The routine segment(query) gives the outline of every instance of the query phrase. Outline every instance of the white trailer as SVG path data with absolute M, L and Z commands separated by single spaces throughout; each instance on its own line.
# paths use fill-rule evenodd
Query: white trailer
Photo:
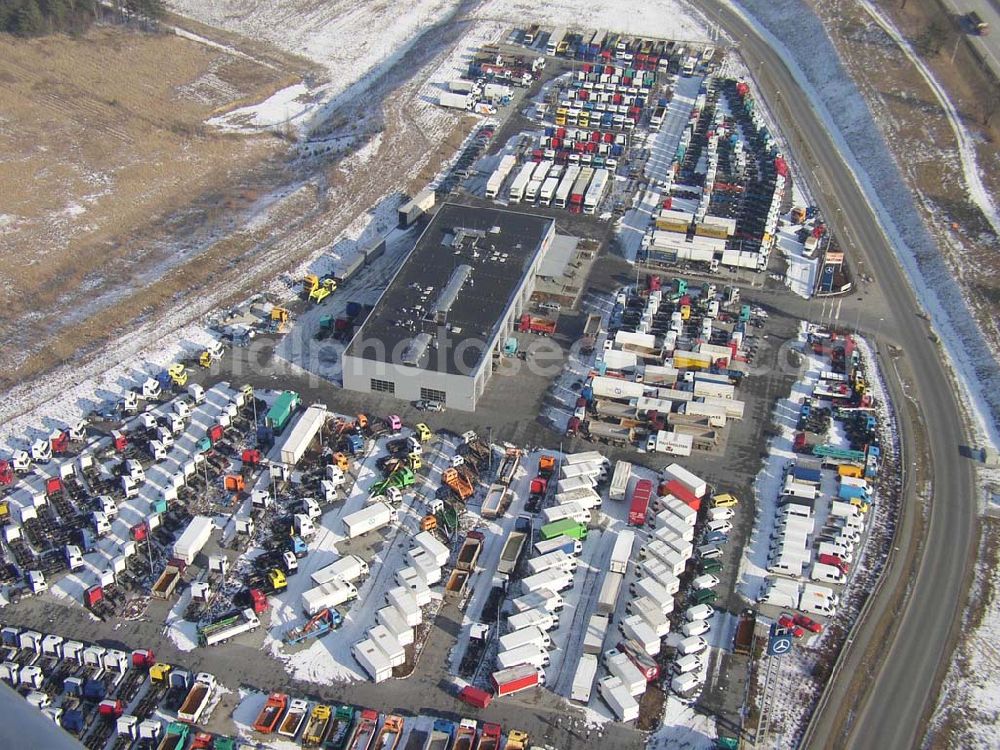
M 569 518 L 580 523 L 588 523 L 592 520 L 591 512 L 583 507 L 578 503 L 572 502 L 543 509 L 542 514 L 545 524 L 549 524 L 559 520 Z
M 557 493 L 554 500 L 560 505 L 572 502 L 576 502 L 582 507 L 589 510 L 601 505 L 601 497 L 593 488 L 582 488 L 563 493 Z
M 592 614 L 588 621 L 583 642 L 583 653 L 597 655 L 603 651 L 603 644 L 607 634 L 610 623 L 609 616 L 602 614 Z
M 684 486 L 697 497 L 704 497 L 707 491 L 707 483 L 696 475 L 677 464 L 673 463 L 666 467 L 663 472 L 664 477 L 668 480 L 674 479 Z
M 620 595 L 621 588 L 624 578 L 623 572 L 610 571 L 606 573 L 602 582 L 597 605 L 597 612 L 603 614 L 610 614 L 614 612 Z
M 632 551 L 635 539 L 635 535 L 632 530 L 626 529 L 618 533 L 611 555 L 609 563 L 609 571 L 625 574 L 628 563 L 632 556 Z
M 357 555 L 347 555 L 333 563 L 311 574 L 311 581 L 318 586 L 336 580 L 352 583 L 367 575 L 369 571 L 368 564 Z
M 570 454 L 566 454 L 563 458 L 561 463 L 564 465 L 571 465 L 583 463 L 601 463 L 606 467 L 610 466 L 610 460 L 597 451 L 586 451 Z
M 533 549 L 536 555 L 540 556 L 545 555 L 558 550 L 562 550 L 568 554 L 575 555 L 581 554 L 583 545 L 581 541 L 561 534 L 560 536 L 545 540 L 541 540 L 535 543 Z
M 509 651 L 524 645 L 531 644 L 536 645 L 540 648 L 547 649 L 551 646 L 551 640 L 548 634 L 543 630 L 534 626 L 529 627 L 507 633 L 499 638 L 499 649 L 505 651 Z
M 423 550 L 409 550 L 408 555 L 411 565 L 421 579 L 429 586 L 434 585 L 441 581 L 442 575 L 442 570 L 440 565 Z
M 502 157 L 497 167 L 491 175 L 487 183 L 486 190 L 486 198 L 497 198 L 504 182 L 516 164 L 516 156 L 509 154 Z
M 380 528 L 398 520 L 398 513 L 396 509 L 384 502 L 376 502 L 342 518 L 342 521 L 348 538 L 354 538 L 366 533 Z
M 670 510 L 664 510 L 655 516 L 654 525 L 657 530 L 664 528 L 673 533 L 685 541 L 693 541 L 694 528 L 686 524 Z
M 281 462 L 289 466 L 297 465 L 304 455 L 324 424 L 327 414 L 326 407 L 320 404 L 315 404 L 308 407 L 304 413 L 300 415 L 280 446 L 278 454 Z
M 561 180 L 556 191 L 554 198 L 554 206 L 558 208 L 566 208 L 572 188 L 582 168 L 578 165 L 570 165 Z
M 626 722 L 638 719 L 639 713 L 639 705 L 623 684 L 620 679 L 614 676 L 608 676 L 598 681 L 598 693 L 605 702 L 612 710 L 619 721 Z
M 442 91 L 439 96 L 438 104 L 443 107 L 464 110 L 471 110 L 475 102 L 474 98 L 471 93 L 459 93 L 447 91 Z
M 604 660 L 609 673 L 619 679 L 632 697 L 639 697 L 646 691 L 647 683 L 644 675 L 629 658 L 627 655 L 614 648 L 605 653 Z
M 672 588 L 679 577 L 674 572 L 670 566 L 655 556 L 649 556 L 636 565 L 636 574 L 639 578 L 646 577 L 651 577 L 665 587 Z
M 531 176 L 536 166 L 534 162 L 528 162 L 523 165 L 510 186 L 508 195 L 510 203 L 515 203 L 519 202 L 524 198 L 525 190 L 531 179 Z
M 324 609 L 333 608 L 357 597 L 357 588 L 352 584 L 337 579 L 304 591 L 301 596 L 302 609 L 310 618 Z
M 418 534 L 413 539 L 414 543 L 426 552 L 441 565 L 445 565 L 450 555 L 448 547 L 441 542 L 429 532 L 425 531 Z
M 553 199 L 559 183 L 559 178 L 554 176 L 546 178 L 542 184 L 538 194 L 539 201 L 542 205 L 547 206 L 551 205 Z
M 392 606 L 386 606 L 376 611 L 376 621 L 381 625 L 385 626 L 399 642 L 403 646 L 411 645 L 414 641 L 414 632 L 413 627 L 407 624 L 398 610 Z
M 545 589 L 541 589 L 526 594 L 512 600 L 512 606 L 516 612 L 523 612 L 538 608 L 551 612 L 557 612 L 563 608 L 564 604 L 562 597 L 557 594 Z
M 634 615 L 624 618 L 619 624 L 619 630 L 626 637 L 639 643 L 646 653 L 654 657 L 659 654 L 661 646 L 660 639 L 655 632 L 640 615 Z
M 357 661 L 371 678 L 373 682 L 378 683 L 390 678 L 392 674 L 392 666 L 385 654 L 378 647 L 370 638 L 353 645 L 352 652 Z
M 595 462 L 588 462 L 569 464 L 563 464 L 561 467 L 561 478 L 566 479 L 581 476 L 587 477 L 595 479 L 595 484 L 602 479 L 606 478 L 608 470 L 606 463 L 594 461 Z
M 557 493 L 562 494 L 581 489 L 592 489 L 596 483 L 592 478 L 580 476 L 566 479 L 560 479 L 557 484 Z
M 543 590 L 548 590 L 554 593 L 558 593 L 572 586 L 573 577 L 572 573 L 555 569 L 550 569 L 537 574 L 525 577 L 521 582 L 523 591 L 526 593 Z
M 401 666 L 405 661 L 405 652 L 404 648 L 385 625 L 378 624 L 368 630 L 369 639 L 385 654 L 389 662 L 393 666 Z
M 203 645 L 208 646 L 213 646 L 227 641 L 244 633 L 251 632 L 258 628 L 261 622 L 252 609 L 248 609 L 243 610 L 241 620 L 225 628 L 213 630 L 204 634 L 203 639 Z
M 647 596 L 659 602 L 666 615 L 672 611 L 673 597 L 679 590 L 679 579 L 668 585 L 663 584 L 651 577 L 641 577 L 631 584 L 629 590 L 632 595 L 638 597 Z
M 420 605 L 413 593 L 408 589 L 402 586 L 395 586 L 386 593 L 386 602 L 398 611 L 408 626 L 413 627 L 419 625 L 422 621 L 422 614 Z
M 557 614 L 543 609 L 533 609 L 513 614 L 507 618 L 508 625 L 511 631 L 518 631 L 530 627 L 536 627 L 544 631 L 548 631 L 557 626 L 559 619 Z
M 686 525 L 691 527 L 695 526 L 697 519 L 697 512 L 692 508 L 682 501 L 671 496 L 663 498 L 663 507 L 671 512 L 675 515 Z
M 584 196 L 583 211 L 586 214 L 594 214 L 606 195 L 610 184 L 609 180 L 610 174 L 608 170 L 602 168 L 595 171 L 591 182 Z
M 500 669 L 508 669 L 523 664 L 530 664 L 539 669 L 549 665 L 550 659 L 546 651 L 534 644 L 527 644 L 517 648 L 498 652 L 497 657 L 497 664 Z
M 633 466 L 631 462 L 619 460 L 616 463 L 609 490 L 609 498 L 612 500 L 624 500 L 629 480 L 631 477 Z
M 175 542 L 173 548 L 173 556 L 188 565 L 192 564 L 209 539 L 214 528 L 214 522 L 210 517 L 198 515 L 194 517 L 180 537 Z
M 571 695 L 571 700 L 584 704 L 590 701 L 593 685 L 598 669 L 598 661 L 596 656 L 592 654 L 583 654 L 579 659 L 572 684 Z
M 659 637 L 665 637 L 670 631 L 670 623 L 663 611 L 660 603 L 647 596 L 643 596 L 630 601 L 627 606 L 628 615 L 637 614 L 643 618 Z
M 574 556 L 568 555 L 560 549 L 546 554 L 532 558 L 527 561 L 527 565 L 532 575 L 551 569 L 554 569 L 569 572 L 575 571 L 577 564 L 577 560 Z

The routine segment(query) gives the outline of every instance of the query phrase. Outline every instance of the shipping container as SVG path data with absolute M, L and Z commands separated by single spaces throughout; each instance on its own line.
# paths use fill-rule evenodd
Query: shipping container
M 572 685 L 571 694 L 571 700 L 584 704 L 590 701 L 592 690 L 598 667 L 598 658 L 592 654 L 583 654 L 579 658 Z
M 614 612 L 616 607 L 624 577 L 622 572 L 610 571 L 606 573 L 602 582 L 597 605 L 597 612 L 603 614 L 610 614 Z

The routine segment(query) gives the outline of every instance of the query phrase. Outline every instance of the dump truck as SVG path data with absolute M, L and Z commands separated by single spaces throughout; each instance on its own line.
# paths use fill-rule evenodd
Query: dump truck
M 473 750 L 473 745 L 476 738 L 476 721 L 469 719 L 462 719 L 459 725 L 451 750 Z
M 456 562 L 456 568 L 467 571 L 471 571 L 475 570 L 475 565 L 481 551 L 484 539 L 481 533 L 472 531 L 468 535 L 459 551 Z
M 182 750 L 186 746 L 188 737 L 190 733 L 190 727 L 184 723 L 178 722 L 171 722 L 168 726 L 160 742 L 157 746 L 157 750 Z
M 279 721 L 284 713 L 288 703 L 288 696 L 280 693 L 272 693 L 268 698 L 264 706 L 258 715 L 253 725 L 253 729 L 258 732 L 264 734 L 269 734 L 275 731 Z
M 481 515 L 485 518 L 497 518 L 501 516 L 504 505 L 507 501 L 513 497 L 512 492 L 503 484 L 498 482 L 491 485 L 482 504 Z
M 363 709 L 360 714 L 355 729 L 348 746 L 350 750 L 369 750 L 376 733 L 379 719 L 379 715 L 376 711 L 369 709 Z
M 514 570 L 524 545 L 526 537 L 525 533 L 517 531 L 512 531 L 505 541 L 497 567 L 498 573 L 509 576 Z
M 520 730 L 509 730 L 503 750 L 526 750 L 529 742 L 529 737 L 528 733 Z
M 348 740 L 351 735 L 354 719 L 354 709 L 349 706 L 342 705 L 338 707 L 332 718 L 331 722 L 324 745 L 329 750 L 344 750 Z
M 197 675 L 194 682 L 177 713 L 179 720 L 188 723 L 198 723 L 214 692 L 216 685 L 216 680 L 214 676 L 208 673 L 202 672 Z
M 382 727 L 375 741 L 374 750 L 394 750 L 398 745 L 403 732 L 404 720 L 401 716 L 395 715 L 390 715 L 386 717 Z
M 448 750 L 455 734 L 456 728 L 454 723 L 443 719 L 434 720 L 434 722 L 429 741 L 425 746 L 424 750 Z
M 279 735 L 293 738 L 297 736 L 298 732 L 309 713 L 307 701 L 300 699 L 293 699 L 289 704 L 288 709 L 277 731 Z
M 312 710 L 302 735 L 302 744 L 306 747 L 314 747 L 319 745 L 323 740 L 332 715 L 332 710 L 330 706 L 322 704 L 318 704 Z
M 444 484 L 451 489 L 454 494 L 463 502 L 469 499 L 474 493 L 474 489 L 470 482 L 454 468 L 447 468 L 443 473 L 442 479 Z
M 500 725 L 495 723 L 484 723 L 482 726 L 480 737 L 475 750 L 499 750 L 502 730 Z
M 164 570 L 153 585 L 151 593 L 154 598 L 165 599 L 169 599 L 176 589 L 182 578 L 182 571 L 179 567 L 172 564 L 167 564 Z
M 445 596 L 451 599 L 461 599 L 465 592 L 470 576 L 470 572 L 465 570 L 455 569 L 451 573 L 445 586 Z

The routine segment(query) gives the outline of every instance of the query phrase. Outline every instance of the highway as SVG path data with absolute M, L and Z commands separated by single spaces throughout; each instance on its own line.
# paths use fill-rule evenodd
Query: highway
M 964 577 L 976 551 L 977 501 L 974 490 L 974 470 L 970 461 L 959 456 L 959 446 L 967 443 L 967 433 L 960 414 L 958 400 L 926 323 L 916 314 L 921 309 L 877 218 L 814 108 L 780 58 L 741 16 L 726 6 L 718 6 L 708 0 L 695 0 L 695 5 L 738 41 L 747 60 L 762 61 L 754 75 L 782 131 L 787 135 L 797 163 L 803 167 L 817 201 L 836 232 L 859 249 L 893 316 L 885 322 L 886 339 L 903 348 L 915 381 L 909 391 L 918 403 L 931 457 L 933 488 L 919 567 L 912 592 L 895 618 L 898 625 L 892 640 L 881 650 L 884 660 L 872 679 L 857 687 L 849 684 L 854 676 L 865 673 L 861 658 L 873 638 L 876 622 L 884 615 L 894 586 L 881 588 L 868 619 L 859 625 L 851 644 L 845 647 L 845 665 L 831 695 L 842 696 L 857 688 L 867 692 L 850 728 L 838 726 L 840 700 L 830 700 L 815 720 L 810 747 L 903 748 L 920 745 L 926 718 L 936 702 L 939 684 L 948 665 L 965 598 Z M 873 331 L 879 323 L 866 314 L 861 326 Z M 912 512 L 917 501 L 911 487 L 906 501 Z M 917 426 L 904 422 L 901 428 L 912 436 Z M 897 547 L 904 550 L 910 540 L 898 538 Z

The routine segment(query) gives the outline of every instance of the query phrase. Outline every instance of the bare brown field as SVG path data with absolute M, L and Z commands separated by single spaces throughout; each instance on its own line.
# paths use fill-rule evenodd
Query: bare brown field
M 282 147 L 276 138 L 234 138 L 215 133 L 201 123 L 214 113 L 262 98 L 300 76 L 303 70 L 285 70 L 272 59 L 262 63 L 170 34 L 147 35 L 114 28 L 97 28 L 80 38 L 57 36 L 28 41 L 5 38 L 0 42 L 0 180 L 5 189 L 0 213 L 0 302 L 5 312 L 0 321 L 0 335 L 6 343 L 1 385 L 13 383 L 23 365 L 64 360 L 67 351 L 53 351 L 59 333 L 74 322 L 90 317 L 155 281 L 181 259 L 161 229 L 199 221 L 213 210 L 226 211 L 250 204 L 258 196 L 256 175 Z M 159 236 L 149 230 L 160 225 Z

